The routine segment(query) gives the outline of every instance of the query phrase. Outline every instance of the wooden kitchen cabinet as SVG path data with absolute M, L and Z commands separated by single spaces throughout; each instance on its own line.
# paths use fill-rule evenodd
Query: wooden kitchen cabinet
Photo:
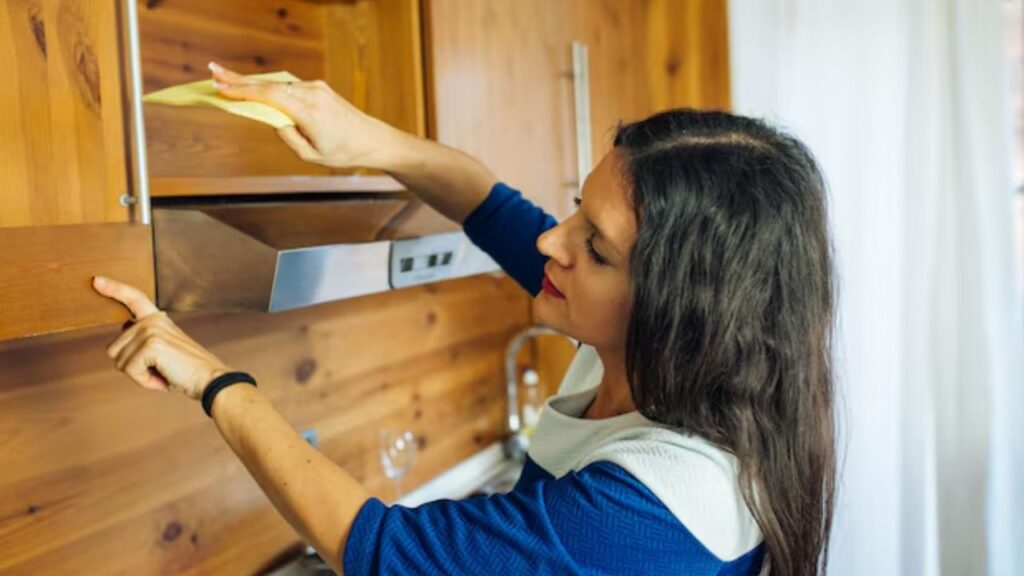
M 146 93 L 183 83 L 209 78 L 208 61 L 214 61 L 245 74 L 286 70 L 305 80 L 322 79 L 359 108 L 407 132 L 422 136 L 426 135 L 420 5 L 418 0 L 188 0 L 138 1 L 144 88 Z M 242 193 L 399 190 L 399 184 L 387 176 L 369 174 L 359 178 L 349 177 L 354 171 L 339 171 L 302 162 L 282 143 L 271 127 L 210 108 L 181 108 L 146 103 L 145 112 L 151 185 L 154 197 Z
M 90 287 L 91 276 L 101 274 L 125 280 L 153 293 L 153 269 L 150 227 L 133 222 L 131 211 L 120 204 L 121 195 L 133 191 L 130 182 L 130 138 L 123 95 L 124 79 L 120 57 L 122 44 L 117 1 L 28 0 L 3 3 L 0 7 L 0 68 L 7 74 L 0 86 L 0 340 L 124 320 L 128 314 L 119 306 L 95 294 Z
M 427 40 L 429 59 L 428 90 L 432 105 L 431 130 L 437 140 L 481 159 L 501 179 L 560 219 L 569 215 L 576 190 L 576 158 L 571 54 L 572 33 L 569 27 L 574 6 L 563 0 L 484 0 L 468 2 L 461 0 L 427 0 L 428 25 Z
M 727 0 L 649 0 L 642 2 L 623 2 L 619 0 L 572 0 L 574 38 L 588 46 L 589 52 L 590 99 L 592 147 L 595 165 L 611 148 L 616 124 L 637 120 L 662 110 L 684 107 L 727 111 L 730 107 L 727 8 Z

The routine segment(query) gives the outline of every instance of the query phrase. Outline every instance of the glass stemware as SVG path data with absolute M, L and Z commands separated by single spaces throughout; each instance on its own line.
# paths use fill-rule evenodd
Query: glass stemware
M 395 489 L 395 502 L 402 497 L 402 481 L 412 467 L 415 461 L 417 446 L 415 435 L 409 430 L 400 431 L 385 429 L 379 432 L 379 457 L 386 476 L 394 481 Z

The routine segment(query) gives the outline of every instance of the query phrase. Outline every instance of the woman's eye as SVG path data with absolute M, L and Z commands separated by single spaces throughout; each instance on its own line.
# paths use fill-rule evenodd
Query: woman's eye
M 591 233 L 587 238 L 585 242 L 589 254 L 593 261 L 597 264 L 603 266 L 607 265 L 608 261 L 595 250 L 593 243 L 594 233 Z
M 610 264 L 605 258 L 598 253 L 594 247 L 593 240 L 595 236 L 595 232 L 591 232 L 589 236 L 586 238 L 585 242 L 590 258 L 597 264 L 603 266 Z M 578 210 L 581 207 L 582 201 L 581 197 L 575 197 L 573 201 Z

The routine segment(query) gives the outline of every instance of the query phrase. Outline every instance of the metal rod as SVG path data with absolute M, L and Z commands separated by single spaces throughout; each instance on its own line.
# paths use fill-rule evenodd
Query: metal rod
M 125 21 L 127 25 L 128 59 L 130 90 L 130 108 L 132 132 L 133 133 L 132 144 L 134 152 L 132 156 L 134 162 L 132 187 L 141 224 L 148 225 L 152 223 L 151 204 L 148 177 L 148 166 L 146 146 L 146 139 L 142 99 L 143 95 L 142 88 L 141 58 L 136 0 L 124 0 L 125 12 Z
M 580 195 L 582 195 L 583 187 L 586 177 L 590 173 L 592 164 L 590 102 L 588 50 L 585 44 L 573 41 L 572 46 L 573 76 L 575 111 L 576 145 L 577 159 L 577 182 Z

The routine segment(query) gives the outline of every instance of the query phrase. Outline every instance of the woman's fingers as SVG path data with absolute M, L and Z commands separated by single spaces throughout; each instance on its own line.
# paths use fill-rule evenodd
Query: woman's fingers
M 115 359 L 119 356 L 124 348 L 133 340 L 151 333 L 154 331 L 154 327 L 161 326 L 172 330 L 176 328 L 167 316 L 163 311 L 158 311 L 134 322 L 130 323 L 128 327 L 108 346 L 106 351 L 109 358 Z
M 249 78 L 226 69 L 212 62 L 208 65 L 214 77 L 214 84 L 221 94 L 229 98 L 259 102 L 276 107 L 294 118 L 296 111 L 296 92 L 301 88 L 303 83 L 299 82 L 285 83 Z
M 138 335 L 142 328 L 140 324 L 134 324 L 127 328 L 107 347 L 106 352 L 109 358 L 116 359 L 124 348 Z
M 303 160 L 309 162 L 316 162 L 322 159 L 322 155 L 316 149 L 308 139 L 300 132 L 296 126 L 288 126 L 278 130 L 279 137 Z
M 193 398 L 199 397 L 205 387 L 216 374 L 228 371 L 226 365 L 183 332 L 140 291 L 128 285 L 105 278 L 96 277 L 93 284 L 96 290 L 101 294 L 121 302 L 132 312 L 136 319 L 107 349 L 107 353 L 114 361 L 116 368 L 122 371 L 143 388 L 163 391 L 173 388 Z
M 289 108 L 287 100 L 289 90 L 287 83 L 277 82 L 263 82 L 252 81 L 243 83 L 218 83 L 217 88 L 222 95 L 234 99 L 261 102 L 281 109 L 285 111 Z
M 216 82 L 224 84 L 242 84 L 252 80 L 242 75 L 227 69 L 215 62 L 209 62 L 208 67 L 213 75 Z
M 96 276 L 93 280 L 93 287 L 100 294 L 118 301 L 128 309 L 136 319 L 140 319 L 160 311 L 143 292 L 132 286 L 107 278 Z
M 170 386 L 166 379 L 162 377 L 156 369 L 158 356 L 155 339 L 150 339 L 144 342 L 125 359 L 121 369 L 133 380 L 143 388 L 161 391 L 168 391 Z
M 380 147 L 380 139 L 392 129 L 381 122 L 376 122 L 335 92 L 322 80 L 303 82 L 276 82 L 244 77 L 211 62 L 210 67 L 218 89 L 224 97 L 264 103 L 279 109 L 294 120 L 295 127 L 282 128 L 277 133 L 302 160 L 332 167 L 344 168 L 353 166 L 366 157 L 366 150 Z
M 115 368 L 123 371 L 128 364 L 129 360 L 152 338 L 151 336 L 140 332 L 134 332 L 131 337 L 113 356 Z

